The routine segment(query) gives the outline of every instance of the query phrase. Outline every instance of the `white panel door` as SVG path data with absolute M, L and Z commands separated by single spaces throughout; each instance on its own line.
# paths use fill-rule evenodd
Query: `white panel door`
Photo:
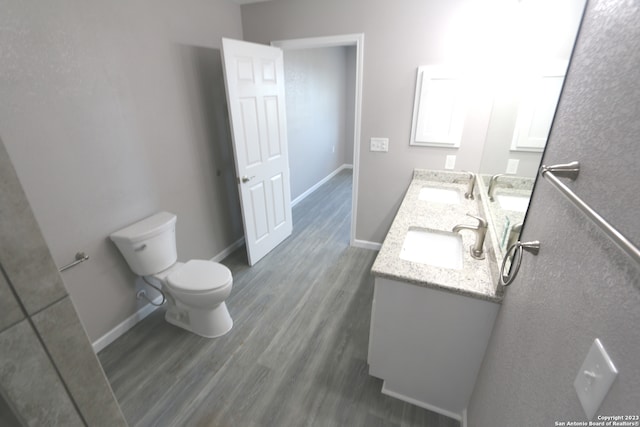
M 286 126 L 283 59 L 282 50 L 278 48 L 223 38 L 222 52 L 226 83 L 226 88 L 244 227 L 249 264 L 253 265 L 290 235 L 292 231 L 292 223 Z

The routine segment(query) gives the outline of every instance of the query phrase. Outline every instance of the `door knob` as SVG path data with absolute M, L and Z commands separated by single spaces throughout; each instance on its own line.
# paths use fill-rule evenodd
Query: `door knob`
M 243 183 L 247 183 L 248 182 L 254 178 L 256 177 L 254 176 L 249 177 L 247 176 L 243 176 L 241 179 Z

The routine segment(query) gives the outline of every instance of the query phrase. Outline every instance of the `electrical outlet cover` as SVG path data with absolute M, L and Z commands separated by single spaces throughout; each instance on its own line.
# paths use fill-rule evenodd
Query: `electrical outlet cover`
M 454 155 L 447 155 L 445 161 L 445 169 L 449 170 L 453 170 L 455 168 L 456 156 Z
M 388 152 L 389 139 L 388 138 L 384 138 L 372 137 L 370 140 L 370 151 L 383 152 Z
M 508 159 L 506 171 L 507 174 L 516 174 L 518 169 L 519 164 L 519 160 L 517 159 Z
M 618 374 L 617 370 L 599 339 L 595 339 L 580 369 L 574 382 L 574 386 L 586 415 L 589 420 L 593 418 Z

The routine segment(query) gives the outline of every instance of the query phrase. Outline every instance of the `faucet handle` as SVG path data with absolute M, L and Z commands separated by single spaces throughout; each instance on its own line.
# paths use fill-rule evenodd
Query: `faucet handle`
M 476 181 L 476 174 L 470 171 L 462 171 L 469 174 L 469 182 L 467 190 L 464 195 L 466 199 L 474 200 L 474 189 Z
M 478 221 L 478 227 L 485 228 L 487 228 L 488 224 L 486 220 L 483 218 L 479 216 L 474 215 L 470 213 L 466 213 L 466 215 L 475 219 Z
M 487 192 L 489 200 L 492 202 L 494 201 L 494 197 L 495 187 L 496 187 L 498 178 L 499 178 L 505 175 L 503 174 L 495 174 L 497 175 L 493 175 L 490 179 L 488 188 Z

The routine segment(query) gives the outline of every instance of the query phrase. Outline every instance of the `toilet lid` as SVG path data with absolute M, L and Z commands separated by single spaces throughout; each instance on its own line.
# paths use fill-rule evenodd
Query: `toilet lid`
M 177 270 L 169 275 L 167 279 L 168 284 L 172 287 L 183 291 L 202 292 L 212 290 L 226 285 L 230 283 L 232 279 L 231 271 L 225 266 L 215 262 L 203 260 L 190 260 Z

